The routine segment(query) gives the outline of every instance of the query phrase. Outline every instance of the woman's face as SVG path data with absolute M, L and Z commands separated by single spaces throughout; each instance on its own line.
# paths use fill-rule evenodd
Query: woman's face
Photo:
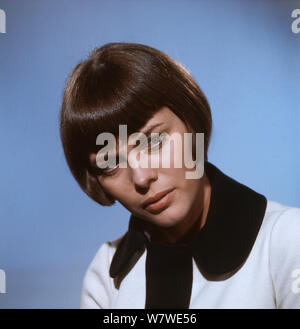
M 145 132 L 151 126 L 155 126 L 150 133 L 166 133 L 170 135 L 177 132 L 182 139 L 182 145 L 179 143 L 170 143 L 170 147 L 167 152 L 163 143 L 155 147 L 160 149 L 149 156 L 149 162 L 152 156 L 157 157 L 157 153 L 169 152 L 170 158 L 170 167 L 163 168 L 160 161 L 158 168 L 151 168 L 150 164 L 148 168 L 142 167 L 133 168 L 129 165 L 125 168 L 108 169 L 108 172 L 97 176 L 99 181 L 102 186 L 112 197 L 118 201 L 132 213 L 138 217 L 142 218 L 151 226 L 164 228 L 189 226 L 190 222 L 198 218 L 202 210 L 203 192 L 203 182 L 205 174 L 201 178 L 195 179 L 186 179 L 185 175 L 187 171 L 194 171 L 194 168 L 190 169 L 185 167 L 184 157 L 179 155 L 184 154 L 183 146 L 184 134 L 188 132 L 185 124 L 167 107 L 163 107 L 153 116 L 139 132 Z M 147 199 L 159 194 L 158 198 L 165 194 L 165 192 L 169 192 L 158 201 L 147 207 L 144 204 Z M 174 162 L 177 157 L 182 158 L 180 168 L 174 167 Z M 90 155 L 91 164 L 95 165 L 96 158 L 96 154 L 94 153 Z M 127 149 L 128 153 L 136 146 L 128 144 Z

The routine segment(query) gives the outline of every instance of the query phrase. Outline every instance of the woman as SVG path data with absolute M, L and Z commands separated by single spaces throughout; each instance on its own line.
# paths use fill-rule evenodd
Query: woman
M 212 125 L 211 111 L 204 94 L 186 69 L 161 51 L 141 44 L 123 43 L 109 43 L 91 53 L 88 59 L 77 65 L 71 74 L 65 90 L 61 112 L 61 138 L 67 162 L 73 175 L 85 193 L 98 203 L 105 206 L 112 205 L 117 199 L 131 214 L 127 232 L 117 239 L 102 244 L 86 272 L 82 289 L 81 308 L 300 308 L 300 209 L 268 200 L 262 195 L 229 177 L 207 160 L 207 155 Z M 127 163 L 126 155 L 135 148 L 119 136 L 120 125 L 126 126 L 128 134 L 140 133 L 148 137 L 150 133 L 160 134 L 159 140 L 148 139 L 143 151 L 146 155 L 150 150 L 149 163 L 166 153 L 171 160 L 169 167 L 159 166 L 120 166 Z M 110 133 L 121 142 L 113 154 L 119 159 L 112 165 L 98 165 L 104 145 L 96 138 L 103 133 Z M 192 179 L 186 179 L 186 173 L 192 170 L 181 158 L 187 145 L 191 145 L 191 154 L 194 161 L 200 148 L 203 153 L 203 176 Z M 167 149 L 163 134 L 167 136 L 193 134 L 192 144 L 170 143 Z M 204 134 L 202 149 L 196 142 L 196 134 Z M 109 147 L 105 160 L 114 158 Z M 178 158 L 181 166 L 174 165 Z

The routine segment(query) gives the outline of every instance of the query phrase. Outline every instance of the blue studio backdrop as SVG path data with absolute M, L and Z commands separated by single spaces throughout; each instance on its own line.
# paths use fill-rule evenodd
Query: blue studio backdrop
M 119 41 L 143 43 L 162 50 L 183 64 L 192 74 L 206 95 L 211 106 L 213 119 L 213 132 L 208 156 L 210 161 L 231 177 L 263 194 L 269 199 L 291 206 L 300 207 L 300 27 L 292 16 L 294 9 L 300 8 L 300 1 L 284 0 L 242 0 L 164 0 L 111 0 L 51 0 L 0 0 L 0 112 L 1 161 L 0 166 L 0 268 L 5 275 L 5 293 L 0 293 L 0 308 L 78 308 L 83 276 L 90 262 L 103 242 L 116 239 L 127 230 L 130 213 L 118 203 L 111 207 L 102 207 L 86 196 L 72 176 L 66 164 L 59 136 L 59 113 L 64 85 L 73 67 L 87 56 L 91 50 L 106 43 Z

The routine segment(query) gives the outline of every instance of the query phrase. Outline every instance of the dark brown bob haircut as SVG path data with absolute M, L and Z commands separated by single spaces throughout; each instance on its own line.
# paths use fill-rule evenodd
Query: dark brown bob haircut
M 109 43 L 92 51 L 87 59 L 78 64 L 72 72 L 65 87 L 60 114 L 60 134 L 64 152 L 68 165 L 75 179 L 86 194 L 99 204 L 108 206 L 114 204 L 115 200 L 102 188 L 92 167 L 89 160 L 89 154 L 98 151 L 100 147 L 96 145 L 96 137 L 103 132 L 110 132 L 117 138 L 120 124 L 126 124 L 128 134 L 139 131 L 158 110 L 165 106 L 174 112 L 186 125 L 189 132 L 196 133 L 204 133 L 204 155 L 206 160 L 212 125 L 211 111 L 207 99 L 189 72 L 179 63 L 161 51 L 142 44 L 119 42 L 121 43 Z

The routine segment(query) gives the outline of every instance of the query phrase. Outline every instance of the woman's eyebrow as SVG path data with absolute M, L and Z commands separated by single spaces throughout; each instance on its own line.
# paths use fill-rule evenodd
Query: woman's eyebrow
M 155 124 L 154 124 L 148 127 L 146 127 L 144 131 L 141 131 L 141 133 L 145 134 L 148 138 L 150 134 L 153 129 L 164 124 L 164 122 L 160 122 Z
M 153 129 L 166 123 L 164 122 L 159 122 L 154 124 L 153 124 L 145 128 L 143 128 L 145 129 L 137 132 L 138 134 L 139 132 L 139 136 L 143 134 L 147 137 L 149 137 L 150 134 Z M 118 145 L 118 142 L 117 143 Z M 117 153 L 118 155 L 118 152 Z

